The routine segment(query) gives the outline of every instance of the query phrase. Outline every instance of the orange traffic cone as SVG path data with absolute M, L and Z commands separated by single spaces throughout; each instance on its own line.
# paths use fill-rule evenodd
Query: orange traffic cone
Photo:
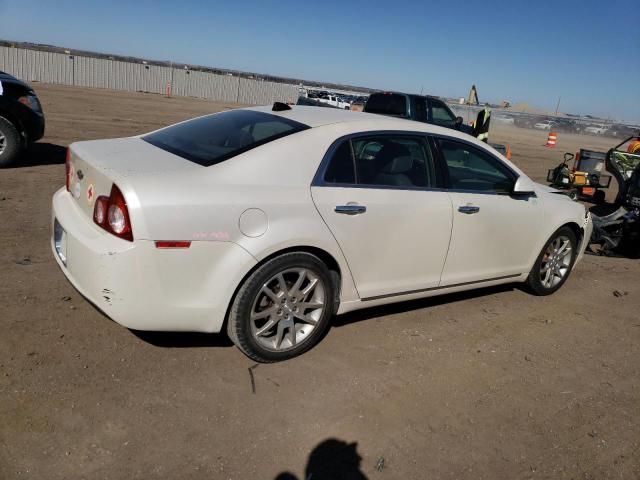
M 557 139 L 557 137 L 556 133 L 552 132 L 549 132 L 547 142 L 544 146 L 547 147 L 551 148 L 555 148 Z
M 505 157 L 510 160 L 511 160 L 512 153 L 511 155 L 511 149 L 509 144 L 507 144 L 506 147 Z

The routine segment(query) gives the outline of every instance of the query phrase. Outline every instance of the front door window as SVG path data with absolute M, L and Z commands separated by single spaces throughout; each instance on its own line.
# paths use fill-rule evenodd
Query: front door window
M 447 139 L 438 139 L 440 150 L 447 166 L 449 179 L 449 188 L 455 190 L 471 191 L 488 193 L 509 194 L 512 190 L 515 181 L 514 176 L 507 167 L 487 153 L 466 143 Z

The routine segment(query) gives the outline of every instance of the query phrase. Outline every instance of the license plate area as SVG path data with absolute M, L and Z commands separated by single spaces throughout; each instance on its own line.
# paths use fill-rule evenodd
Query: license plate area
M 59 258 L 66 267 L 67 264 L 67 236 L 66 232 L 62 227 L 56 218 L 54 221 L 54 246 L 57 254 Z

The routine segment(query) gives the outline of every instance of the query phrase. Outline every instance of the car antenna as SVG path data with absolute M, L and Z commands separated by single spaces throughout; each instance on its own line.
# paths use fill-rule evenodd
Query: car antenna
M 276 102 L 273 104 L 272 111 L 282 111 L 291 110 L 291 107 L 285 103 L 281 102 Z

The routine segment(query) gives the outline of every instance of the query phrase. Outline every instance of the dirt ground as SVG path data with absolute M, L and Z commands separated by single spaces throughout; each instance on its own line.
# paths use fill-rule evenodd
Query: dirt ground
M 539 298 L 509 286 L 372 309 L 336 318 L 328 336 L 312 351 L 297 359 L 274 365 L 254 365 L 221 335 L 136 333 L 115 324 L 93 308 L 67 282 L 54 261 L 49 246 L 50 198 L 64 182 L 64 147 L 72 141 L 137 134 L 193 116 L 235 106 L 200 100 L 35 84 L 47 117 L 47 135 L 17 168 L 0 171 L 0 332 L 0 479 L 314 479 L 631 479 L 640 477 L 640 270 L 638 260 L 586 256 L 565 286 L 552 297 Z M 566 151 L 575 151 L 579 146 L 606 149 L 613 143 L 610 139 L 560 134 L 556 150 L 544 148 L 546 133 L 494 125 L 490 140 L 511 143 L 516 164 L 541 181 Z

